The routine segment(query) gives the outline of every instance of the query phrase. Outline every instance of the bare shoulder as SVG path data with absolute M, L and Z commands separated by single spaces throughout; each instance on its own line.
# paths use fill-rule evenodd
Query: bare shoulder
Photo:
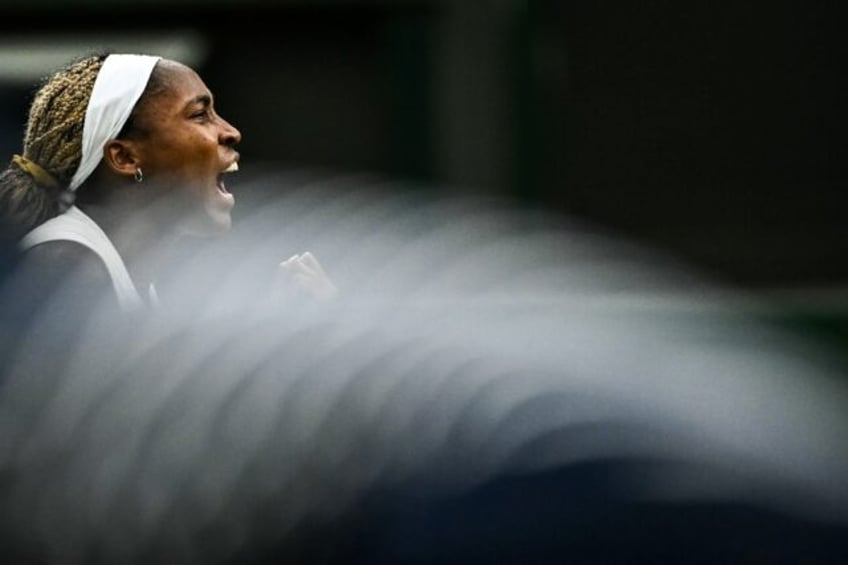
M 96 253 L 83 245 L 69 241 L 44 242 L 16 255 L 13 265 L 0 284 L 0 331 L 5 325 L 8 341 L 4 346 L 14 349 L 21 339 L 49 347 L 64 347 L 74 339 L 79 325 L 94 320 L 93 315 L 99 312 L 107 315 L 119 307 L 108 270 Z
M 62 296 L 62 302 L 84 310 L 88 306 L 98 303 L 113 294 L 111 279 L 105 265 L 97 254 L 83 245 L 72 241 L 52 241 L 37 245 L 23 252 L 18 259 L 10 283 L 4 289 L 12 293 L 21 308 L 32 311 L 38 308 L 52 297 Z
M 90 249 L 83 245 L 72 241 L 63 240 L 42 243 L 31 248 L 22 253 L 18 265 L 19 272 L 23 274 L 31 274 L 35 277 L 46 281 L 72 278 L 79 282 L 101 283 L 109 280 L 108 271 L 99 256 Z

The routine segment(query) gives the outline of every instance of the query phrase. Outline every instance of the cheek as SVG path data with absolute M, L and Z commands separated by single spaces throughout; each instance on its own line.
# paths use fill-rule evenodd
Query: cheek
M 218 147 L 217 138 L 212 138 L 207 136 L 195 135 L 187 143 L 186 160 L 196 166 L 199 171 L 205 171 L 208 175 L 211 170 L 216 170 L 218 159 Z
M 218 158 L 217 140 L 196 132 L 190 132 L 180 137 L 164 140 L 159 147 L 157 165 L 163 179 L 170 179 L 181 184 L 201 184 L 208 183 L 210 178 L 217 176 Z

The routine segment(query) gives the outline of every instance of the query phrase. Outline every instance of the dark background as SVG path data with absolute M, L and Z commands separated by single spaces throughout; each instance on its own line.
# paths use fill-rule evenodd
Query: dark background
M 52 2 L 35 0 L 4 6 L 0 34 L 44 38 L 60 33 L 197 31 L 208 48 L 197 68 L 216 95 L 220 112 L 243 131 L 243 170 L 257 164 L 348 172 L 374 172 L 444 190 L 493 192 L 575 215 L 679 256 L 731 283 L 754 288 L 841 288 L 848 278 L 845 214 L 846 146 L 841 113 L 844 20 L 837 16 L 837 2 L 735 2 L 652 0 L 637 2 L 527 0 L 453 1 L 195 1 L 179 0 Z M 32 88 L 7 84 L 0 91 L 3 153 L 18 152 L 21 125 Z

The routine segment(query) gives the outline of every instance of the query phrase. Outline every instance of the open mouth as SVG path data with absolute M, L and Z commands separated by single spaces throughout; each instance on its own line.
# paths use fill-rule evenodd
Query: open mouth
M 218 175 L 217 182 L 217 186 L 219 191 L 224 194 L 230 194 L 226 187 L 224 179 L 225 176 L 230 173 L 236 172 L 239 170 L 238 163 L 235 161 L 232 163 Z

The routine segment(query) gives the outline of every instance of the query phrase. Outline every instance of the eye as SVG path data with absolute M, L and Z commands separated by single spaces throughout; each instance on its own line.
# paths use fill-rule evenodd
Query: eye
M 208 108 L 204 108 L 191 114 L 190 118 L 194 120 L 204 121 L 209 119 L 211 114 Z

